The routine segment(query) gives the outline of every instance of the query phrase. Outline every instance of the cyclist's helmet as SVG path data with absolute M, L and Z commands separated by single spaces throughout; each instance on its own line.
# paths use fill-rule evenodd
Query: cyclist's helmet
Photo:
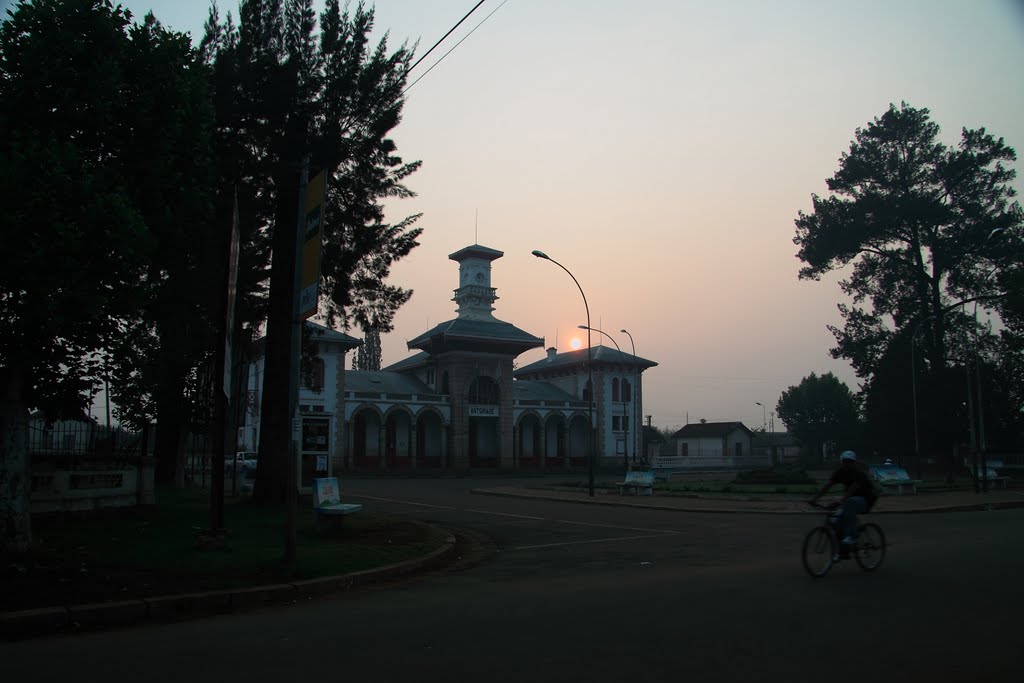
M 848 460 L 852 461 L 856 461 L 856 454 L 852 451 L 848 450 L 840 453 L 840 461 Z

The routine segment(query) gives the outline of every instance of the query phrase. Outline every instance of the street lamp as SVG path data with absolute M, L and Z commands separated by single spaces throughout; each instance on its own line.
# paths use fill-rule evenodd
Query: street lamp
M 595 331 L 607 337 L 615 346 L 621 357 L 622 354 L 621 349 L 612 336 L 597 328 L 592 328 L 588 325 L 578 325 L 578 329 L 586 329 L 589 331 Z M 628 449 L 628 442 L 627 440 L 624 449 L 624 466 L 626 471 L 628 471 L 629 464 Z M 625 403 L 625 399 L 622 400 L 623 408 L 623 419 L 625 420 L 626 416 Z M 626 432 L 626 437 L 628 440 L 628 429 Z
M 766 409 L 765 405 L 760 402 L 755 402 L 755 404 L 761 406 L 763 410 L 763 424 L 762 428 L 765 433 L 767 432 L 767 416 Z
M 632 422 L 635 427 L 637 424 L 637 400 L 636 396 L 640 395 L 639 392 L 639 374 L 634 374 L 634 395 L 632 398 L 632 404 L 633 408 L 632 413 L 633 418 Z M 631 335 L 626 329 L 621 329 L 620 332 L 626 334 L 630 339 L 633 358 L 633 362 L 636 363 L 636 353 L 635 344 Z M 642 446 L 643 441 L 641 437 L 641 445 L 634 444 L 634 457 L 633 455 L 634 465 L 636 462 L 638 449 Z M 627 436 L 628 438 L 628 429 Z
M 594 386 L 592 372 L 592 357 L 589 307 L 583 290 L 575 276 L 564 266 L 541 251 L 534 249 L 531 253 L 535 256 L 549 261 L 560 267 L 571 277 L 581 293 L 586 311 L 588 332 L 587 357 L 588 382 L 590 393 L 588 400 L 588 464 L 589 496 L 594 497 L 594 450 L 593 446 L 594 436 L 593 413 Z

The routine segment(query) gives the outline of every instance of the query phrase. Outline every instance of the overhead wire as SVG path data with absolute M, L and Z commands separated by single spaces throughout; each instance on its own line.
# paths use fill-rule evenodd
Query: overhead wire
M 474 7 L 439 40 L 425 53 L 408 69 L 406 73 L 410 72 L 414 69 L 453 32 L 471 15 L 482 5 L 485 0 L 480 0 Z
M 470 36 L 503 6 L 509 0 L 504 0 L 461 39 L 422 74 L 412 83 L 403 90 L 402 94 L 404 95 L 423 78 L 428 74 L 450 54 Z M 473 10 L 463 18 L 463 20 L 471 14 L 485 0 L 481 0 Z M 457 28 L 458 24 L 444 36 L 446 37 Z M 408 70 L 410 71 L 424 58 L 422 58 Z M 431 52 L 437 45 L 435 43 L 435 46 L 431 48 Z M 425 55 L 422 57 L 426 57 L 426 53 Z M 459 22 L 461 25 L 462 21 Z

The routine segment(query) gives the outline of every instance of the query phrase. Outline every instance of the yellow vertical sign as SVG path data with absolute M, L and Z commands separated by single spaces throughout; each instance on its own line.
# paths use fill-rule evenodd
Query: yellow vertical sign
M 318 292 L 320 277 L 322 230 L 326 184 L 326 172 L 322 171 L 307 183 L 304 203 L 305 231 L 302 252 L 300 278 L 299 320 L 304 320 L 316 314 L 318 309 Z

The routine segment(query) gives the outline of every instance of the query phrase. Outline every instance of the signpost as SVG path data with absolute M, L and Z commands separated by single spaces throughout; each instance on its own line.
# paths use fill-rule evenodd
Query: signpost
M 318 292 L 320 277 L 322 234 L 322 226 L 326 185 L 326 172 L 322 171 L 310 181 L 305 188 L 303 238 L 300 267 L 298 319 L 304 320 L 316 314 L 318 309 Z
M 294 561 L 296 552 L 296 513 L 299 458 L 301 450 L 301 417 L 298 410 L 299 374 L 301 370 L 301 331 L 304 320 L 316 314 L 318 310 L 318 291 L 319 287 L 323 216 L 326 190 L 326 169 L 309 181 L 309 161 L 307 157 L 303 159 L 300 176 L 293 287 L 293 313 L 291 342 L 289 407 L 293 422 L 286 477 L 285 562 L 289 564 Z

